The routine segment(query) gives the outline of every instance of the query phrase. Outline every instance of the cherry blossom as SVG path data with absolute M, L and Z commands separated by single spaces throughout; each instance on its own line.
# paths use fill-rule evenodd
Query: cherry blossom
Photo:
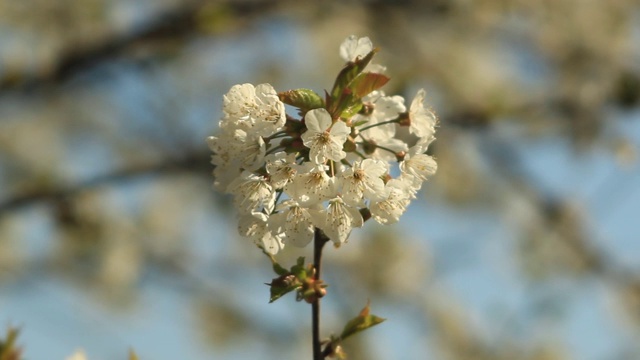
M 330 115 L 325 109 L 315 109 L 308 112 L 305 117 L 305 123 L 307 130 L 301 137 L 305 146 L 310 149 L 309 158 L 317 164 L 322 164 L 328 159 L 335 161 L 339 161 L 347 155 L 343 150 L 343 146 L 350 132 L 350 130 L 343 121 L 336 121 L 334 124 Z
M 416 144 L 410 148 L 404 159 L 400 164 L 400 168 L 403 174 L 413 177 L 422 181 L 426 180 L 430 176 L 434 174 L 437 170 L 437 164 L 434 158 L 424 153 L 427 149 L 428 145 L 436 138 L 431 137 L 422 139 Z
M 386 163 L 379 160 L 365 159 L 361 161 L 354 162 L 353 166 L 342 174 L 342 196 L 344 201 L 352 205 L 362 205 L 365 198 L 372 200 L 380 200 L 384 195 L 384 183 L 381 177 L 388 172 Z
M 396 95 L 391 96 L 376 88 L 366 93 L 349 91 L 349 80 L 345 80 L 343 87 L 327 93 L 324 98 L 307 89 L 279 93 L 269 84 L 236 84 L 223 96 L 223 107 L 218 132 L 206 140 L 212 153 L 214 188 L 234 197 L 234 206 L 239 216 L 238 228 L 241 235 L 251 239 L 268 253 L 275 254 L 288 245 L 303 247 L 310 243 L 317 228 L 321 229 L 337 247 L 347 242 L 353 229 L 361 227 L 365 220 L 362 215 L 370 213 L 373 220 L 381 224 L 397 223 L 426 180 L 437 171 L 437 162 L 425 152 L 434 140 L 437 119 L 434 113 L 424 105 L 425 91 L 419 90 L 407 110 L 404 98 Z M 360 71 L 364 79 L 384 67 L 369 64 L 363 69 L 358 69 L 358 61 L 372 52 L 374 48 L 369 38 L 350 36 L 340 45 L 340 55 L 354 71 Z M 286 114 L 284 104 L 289 93 L 298 94 L 294 104 L 299 104 L 298 118 Z M 399 126 L 406 126 L 408 131 L 400 131 Z M 361 98 L 353 98 L 355 92 Z
M 331 239 L 337 248 L 347 241 L 353 228 L 358 228 L 363 226 L 363 219 L 358 209 L 345 203 L 341 197 L 337 197 L 331 200 L 330 200 L 326 210 L 323 210 L 322 214 L 324 215 L 316 225 L 324 231 L 327 236 Z
M 252 240 L 270 254 L 275 254 L 283 248 L 283 241 L 281 236 L 273 232 L 269 224 L 269 217 L 265 214 L 261 212 L 252 212 L 240 217 L 238 227 L 239 234 Z
M 232 182 L 229 186 L 229 192 L 235 195 L 234 204 L 240 213 L 249 213 L 258 210 L 262 207 L 268 212 L 274 209 L 275 201 L 275 193 L 273 188 L 266 177 L 258 175 L 245 171 L 242 175 Z
M 410 121 L 409 132 L 423 138 L 428 138 L 433 136 L 435 132 L 435 127 L 437 123 L 437 119 L 434 113 L 429 109 L 424 106 L 424 100 L 426 96 L 426 93 L 424 89 L 420 89 L 412 101 L 408 114 Z
M 399 178 L 391 180 L 386 184 L 383 199 L 379 201 L 372 201 L 370 208 L 371 213 L 374 220 L 381 224 L 390 224 L 398 222 L 400 217 L 405 211 L 411 200 L 414 195 L 413 186 L 414 184 L 409 180 Z
M 365 56 L 373 50 L 373 45 L 371 41 L 368 37 L 363 37 L 359 38 L 355 35 L 351 35 L 341 44 L 340 49 L 340 56 L 346 61 L 354 61 L 358 58 L 361 58 Z
M 287 200 L 279 204 L 277 208 L 280 212 L 271 216 L 273 225 L 279 229 L 280 233 L 286 235 L 283 239 L 287 245 L 290 243 L 298 247 L 305 247 L 313 238 L 315 227 L 312 218 L 318 214 L 319 206 L 309 208 L 302 206 L 294 200 Z

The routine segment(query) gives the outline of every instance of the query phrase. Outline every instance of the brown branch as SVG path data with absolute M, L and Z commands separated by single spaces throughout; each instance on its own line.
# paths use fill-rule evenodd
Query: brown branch
M 44 87 L 61 83 L 78 73 L 84 70 L 113 59 L 124 54 L 139 45 L 184 38 L 200 31 L 200 23 L 199 16 L 203 8 L 209 5 L 219 7 L 225 11 L 226 17 L 247 17 L 264 14 L 266 10 L 274 7 L 277 2 L 270 0 L 242 1 L 229 1 L 225 3 L 216 2 L 209 0 L 195 0 L 167 11 L 135 27 L 135 30 L 125 34 L 114 33 L 113 36 L 102 39 L 93 44 L 78 48 L 69 47 L 68 51 L 61 53 L 52 70 L 33 75 L 27 73 L 17 74 L 10 74 L 0 79 L 0 92 L 12 90 L 31 91 Z
M 208 162 L 208 154 L 200 153 L 193 153 L 176 160 L 169 160 L 165 162 L 150 164 L 146 164 L 115 171 L 104 175 L 100 175 L 74 185 L 67 186 L 63 186 L 56 188 L 44 188 L 21 194 L 0 202 L 0 217 L 9 212 L 34 204 L 47 201 L 55 202 L 74 195 L 84 190 L 97 187 L 102 185 L 120 182 L 141 176 L 156 175 L 181 172 L 191 172 L 199 174 L 208 175 L 213 168 Z
M 315 300 L 312 303 L 312 342 L 313 360 L 321 360 L 325 358 L 325 356 L 322 350 L 320 336 L 320 297 L 316 296 Z M 324 246 L 329 240 L 322 230 L 316 228 L 314 234 L 314 263 L 313 261 L 315 272 L 314 276 L 315 280 L 319 280 L 321 276 L 321 270 L 322 250 Z

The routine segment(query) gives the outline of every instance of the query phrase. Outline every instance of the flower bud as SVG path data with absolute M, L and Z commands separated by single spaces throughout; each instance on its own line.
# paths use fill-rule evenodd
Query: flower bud
M 356 150 L 356 146 L 355 141 L 351 136 L 349 136 L 343 146 L 343 151 L 348 152 L 352 152 Z
M 368 141 L 364 141 L 363 146 L 364 151 L 366 155 L 370 155 L 374 153 L 377 147 L 375 142 L 370 140 Z
M 411 124 L 411 120 L 408 112 L 403 112 L 405 113 L 401 113 L 398 118 L 398 124 L 401 126 L 410 126 Z
M 368 116 L 372 114 L 374 110 L 374 106 L 372 103 L 366 102 L 368 103 L 363 103 L 363 105 L 359 113 L 360 114 L 366 116 Z
M 326 289 L 327 285 L 322 280 L 316 279 L 314 277 L 308 277 L 304 282 L 302 286 L 298 291 L 297 300 L 303 300 L 308 303 L 312 303 L 325 296 L 327 293 Z

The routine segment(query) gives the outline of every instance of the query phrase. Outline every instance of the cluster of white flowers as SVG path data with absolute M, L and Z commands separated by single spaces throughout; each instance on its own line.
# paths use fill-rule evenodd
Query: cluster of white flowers
M 437 165 L 433 158 L 425 153 L 434 136 L 437 119 L 433 112 L 423 105 L 425 91 L 420 89 L 407 110 L 402 96 L 387 96 L 376 88 L 360 98 L 350 98 L 350 110 L 357 106 L 355 114 L 337 106 L 338 99 L 320 99 L 322 105 L 307 109 L 301 108 L 302 120 L 287 116 L 283 101 L 290 103 L 269 84 L 233 86 L 224 97 L 223 116 L 218 134 L 206 139 L 213 154 L 215 189 L 234 195 L 234 203 L 240 216 L 239 229 L 241 235 L 251 238 L 268 252 L 274 255 L 287 244 L 304 247 L 313 239 L 315 228 L 319 228 L 338 246 L 347 240 L 353 228 L 361 227 L 368 216 L 383 225 L 397 222 L 426 179 L 436 171 Z M 360 60 L 376 52 L 369 38 L 350 36 L 341 45 L 340 54 L 353 69 Z M 359 71 L 365 81 L 368 76 L 383 76 L 384 67 L 367 63 Z M 339 88 L 336 94 L 352 94 Z M 409 131 L 396 131 L 403 126 Z

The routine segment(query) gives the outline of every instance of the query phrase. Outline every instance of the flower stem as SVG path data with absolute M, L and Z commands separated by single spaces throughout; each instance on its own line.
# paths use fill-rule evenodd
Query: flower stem
M 272 148 L 270 150 L 266 151 L 265 155 L 268 155 L 277 152 L 278 150 L 282 150 L 286 147 L 279 145 Z
M 320 299 L 318 296 L 312 303 L 312 334 L 313 356 L 313 360 L 323 360 L 325 356 L 322 351 L 320 339 Z M 329 239 L 320 229 L 316 228 L 314 235 L 314 264 L 315 272 L 314 276 L 315 280 L 319 280 L 320 276 L 322 252 L 323 247 Z
M 269 142 L 270 140 L 278 138 L 287 136 L 287 135 L 286 131 L 280 131 L 275 133 L 270 136 L 262 138 L 266 141 L 264 142 Z
M 396 118 L 391 120 L 385 121 L 367 126 L 364 127 L 358 130 L 360 132 L 364 131 L 371 128 L 380 126 L 392 123 L 398 123 L 400 118 Z

